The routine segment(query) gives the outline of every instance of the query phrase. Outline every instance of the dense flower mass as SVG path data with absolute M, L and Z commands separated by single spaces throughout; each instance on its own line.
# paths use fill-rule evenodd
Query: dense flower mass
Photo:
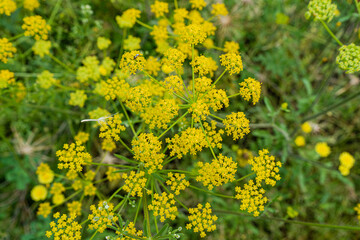
M 24 23 L 22 26 L 22 29 L 25 30 L 25 36 L 32 36 L 37 40 L 46 40 L 48 39 L 48 35 L 51 28 L 41 16 L 37 15 L 35 16 L 26 17 L 23 19 Z
M 0 38 L 0 61 L 7 63 L 9 58 L 15 57 L 14 56 L 14 52 L 15 54 L 17 50 L 13 45 L 7 38 Z
M 336 63 L 338 64 L 340 68 L 346 71 L 346 73 L 350 73 L 348 74 L 354 73 L 360 71 L 360 46 L 358 46 L 353 43 L 351 43 L 353 44 L 341 46 L 339 50 L 339 54 L 336 59 Z
M 12 0 L 1 0 L 0 3 L 0 14 L 4 14 L 8 16 L 10 16 L 17 8 L 16 2 Z
M 91 214 L 88 215 L 88 219 L 90 220 L 91 224 L 89 225 L 89 229 L 95 229 L 100 233 L 104 232 L 107 227 L 108 226 L 112 226 L 114 222 L 115 222 L 119 219 L 118 218 L 113 212 L 114 207 L 112 203 L 108 203 L 105 201 L 103 201 L 98 203 L 97 208 L 94 204 L 90 206 Z
M 337 9 L 337 5 L 333 4 L 331 0 L 311 0 L 308 5 L 308 10 L 307 15 L 312 16 L 313 16 L 315 20 L 320 20 L 330 22 L 333 18 L 335 15 Z
M 322 157 L 326 157 L 330 155 L 331 151 L 330 147 L 328 146 L 326 142 L 320 142 L 315 145 L 315 151 Z
M 83 168 L 82 166 L 87 164 L 85 162 L 89 162 L 93 159 L 89 153 L 85 152 L 85 147 L 81 145 L 78 143 L 73 143 L 71 144 L 64 144 L 63 149 L 64 150 L 57 150 L 56 154 L 60 163 L 58 163 L 58 168 L 61 169 L 69 169 L 70 172 L 81 172 Z
M 350 153 L 346 152 L 342 152 L 339 157 L 340 164 L 339 169 L 340 173 L 344 176 L 345 176 L 349 175 L 351 169 L 355 163 L 355 159 L 354 158 Z
M 15 83 L 14 73 L 9 71 L 10 70 L 0 70 L 0 89 L 5 88 L 14 83 Z
M 114 116 L 110 117 L 105 117 L 105 123 L 101 124 L 99 137 L 102 138 L 115 140 L 113 141 L 120 141 L 120 133 L 126 129 L 122 124 L 121 118 L 119 114 L 115 114 Z
M 236 113 L 231 113 L 229 116 L 228 114 L 225 120 L 223 120 L 223 124 L 225 125 L 225 130 L 227 131 L 227 135 L 233 135 L 233 139 L 236 140 L 240 138 L 241 139 L 247 134 L 250 132 L 249 123 L 250 123 L 243 112 L 238 112 Z
M 207 202 L 204 207 L 202 204 L 198 204 L 196 208 L 190 208 L 189 210 L 190 216 L 189 214 L 188 218 L 190 222 L 186 226 L 187 229 L 193 229 L 194 232 L 200 232 L 200 237 L 203 237 L 202 238 L 206 236 L 206 232 L 211 232 L 217 229 L 216 228 L 215 222 L 218 219 L 216 215 L 212 215 L 212 211 L 210 203 Z
M 243 100 L 249 101 L 252 97 L 252 102 L 254 106 L 258 101 L 259 101 L 261 93 L 261 83 L 252 78 L 248 78 L 239 84 L 241 88 L 240 89 L 240 95 L 245 99 Z
M 55 240 L 56 239 L 67 239 L 80 240 L 81 238 L 81 231 L 82 227 L 79 223 L 75 221 L 76 215 L 72 215 L 68 216 L 64 214 L 60 216 L 60 212 L 56 212 L 53 217 L 58 220 L 50 222 L 51 231 L 46 231 L 46 236 L 49 238 L 53 236 Z
M 116 20 L 120 28 L 132 28 L 136 22 L 137 18 L 139 18 L 141 14 L 141 11 L 132 8 L 125 11 L 124 12 L 122 15 L 123 16 L 118 16 L 117 15 Z
M 230 52 L 220 56 L 221 65 L 224 66 L 225 66 L 226 70 L 229 71 L 230 75 L 236 74 L 240 73 L 243 69 L 243 65 L 241 57 L 238 53 Z
M 150 205 L 148 206 L 149 210 L 153 211 L 153 213 L 155 217 L 160 216 L 160 221 L 164 223 L 165 219 L 169 219 L 174 220 L 178 211 L 176 206 L 175 205 L 174 195 L 163 192 L 161 195 L 160 195 L 156 193 L 154 195 L 154 199 Z
M 129 174 L 125 173 L 124 175 L 123 173 L 123 179 L 125 179 L 125 184 L 123 188 L 125 191 L 131 194 L 131 196 L 136 196 L 142 197 L 143 195 L 143 188 L 145 187 L 147 180 L 144 176 L 145 176 L 145 172 L 143 171 L 141 171 L 137 173 L 135 171 L 131 171 Z
M 140 71 L 144 68 L 146 60 L 145 59 L 142 54 L 138 51 L 130 51 L 132 52 L 127 52 L 123 54 L 120 64 L 120 68 L 123 69 L 131 74 L 135 74 L 138 70 Z
M 186 187 L 189 187 L 190 183 L 185 178 L 185 174 L 174 173 L 170 172 L 169 174 L 168 172 L 168 179 L 166 182 L 167 185 L 170 186 L 171 191 L 173 191 L 175 195 L 179 195 L 180 193 L 180 191 L 182 191 L 186 189 Z

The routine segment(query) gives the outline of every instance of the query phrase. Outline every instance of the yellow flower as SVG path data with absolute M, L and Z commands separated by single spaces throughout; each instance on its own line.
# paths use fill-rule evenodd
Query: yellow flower
M 188 16 L 189 12 L 184 8 L 178 8 L 174 10 L 174 21 L 179 23 L 183 23 Z
M 199 162 L 198 161 L 197 166 L 201 168 L 198 171 L 199 175 L 196 177 L 196 181 L 202 182 L 204 186 L 207 186 L 209 190 L 212 190 L 214 186 L 220 186 L 229 182 L 233 182 L 235 179 L 235 174 L 237 170 L 237 165 L 230 157 L 224 157 L 221 153 L 217 158 L 213 159 L 211 163 L 207 163 Z
M 131 196 L 135 197 L 136 195 L 140 197 L 144 196 L 143 195 L 143 187 L 144 189 L 147 181 L 147 179 L 143 176 L 145 176 L 145 172 L 143 171 L 139 171 L 137 174 L 135 171 L 131 171 L 129 174 L 125 173 L 124 172 L 123 177 L 125 180 L 125 184 L 123 187 L 124 191 L 128 192 Z
M 255 184 L 253 180 L 249 180 L 249 182 L 245 184 L 244 185 L 243 189 L 240 187 L 236 187 L 235 190 L 237 194 L 236 194 L 235 198 L 241 200 L 240 210 L 245 211 L 243 210 L 247 210 L 249 213 L 253 213 L 255 217 L 259 216 L 260 212 L 260 211 L 264 211 L 264 206 L 268 201 L 267 197 L 264 196 L 265 192 L 265 190 L 256 184 Z
M 216 228 L 215 222 L 218 219 L 216 215 L 212 215 L 212 211 L 210 203 L 207 202 L 204 208 L 202 204 L 198 204 L 196 208 L 190 208 L 188 218 L 190 223 L 186 224 L 186 229 L 193 229 L 194 232 L 200 232 L 200 237 L 202 238 L 206 236 L 206 232 L 211 232 L 217 229 Z
M 261 83 L 252 78 L 248 78 L 239 84 L 240 86 L 240 95 L 245 99 L 243 100 L 249 101 L 252 97 L 252 102 L 254 106 L 258 101 L 259 101 L 261 93 Z
M 91 224 L 89 224 L 89 229 L 91 230 L 95 229 L 100 233 L 104 232 L 108 227 L 106 226 L 111 226 L 118 221 L 118 217 L 114 214 L 113 209 L 114 211 L 114 205 L 105 201 L 103 201 L 98 203 L 97 209 L 95 205 L 90 205 L 90 209 L 92 213 L 88 215 L 88 220 L 90 220 Z
M 214 73 L 218 68 L 218 67 L 215 61 L 210 57 L 206 57 L 202 55 L 194 58 L 194 60 L 190 63 L 193 67 L 195 73 L 199 73 L 200 77 L 201 76 L 209 74 L 211 78 L 214 74 Z
M 308 5 L 308 11 L 306 14 L 307 17 L 313 16 L 315 20 L 320 20 L 330 22 L 336 14 L 337 6 L 336 4 L 333 4 L 331 0 L 311 0 Z
M 73 93 L 70 93 L 70 96 L 69 105 L 75 106 L 79 106 L 81 108 L 83 107 L 85 102 L 87 98 L 87 95 L 86 95 L 84 90 L 78 90 Z
M 300 214 L 290 206 L 288 206 L 287 209 L 287 214 L 290 218 L 294 218 L 298 216 Z
M 72 214 L 68 217 L 66 214 L 60 215 L 59 211 L 53 215 L 53 217 L 58 220 L 50 222 L 51 231 L 46 231 L 46 235 L 49 239 L 52 235 L 55 239 L 65 239 L 80 240 L 81 238 L 81 231 L 82 227 L 79 223 L 75 221 L 76 215 Z
M 23 18 L 24 24 L 22 25 L 22 29 L 25 30 L 25 36 L 32 36 L 37 40 L 44 39 L 42 40 L 47 40 L 48 38 L 48 34 L 51 29 L 51 28 L 41 16 L 37 15 L 35 16 L 31 16 Z
M 120 28 L 132 28 L 136 22 L 136 20 L 140 17 L 141 11 L 132 8 L 125 11 L 124 12 L 120 18 L 120 16 L 116 16 L 116 20 Z
M 111 40 L 107 39 L 109 38 L 102 37 L 98 37 L 97 40 L 97 46 L 100 50 L 104 50 L 108 48 L 111 43 Z
M 54 173 L 50 168 L 48 164 L 42 163 L 37 167 L 36 173 L 38 176 L 38 181 L 43 184 L 48 184 L 52 182 L 54 178 Z
M 202 10 L 206 5 L 206 2 L 203 0 L 190 0 L 191 6 L 194 9 Z
M 10 85 L 14 83 L 15 83 L 14 74 L 15 73 L 8 71 L 10 70 L 0 70 L 0 89 L 8 87 L 8 85 Z
M 163 192 L 160 197 L 160 195 L 156 193 L 154 194 L 154 198 L 151 204 L 149 204 L 148 209 L 153 212 L 154 217 L 160 216 L 160 221 L 163 222 L 167 219 L 175 220 L 178 210 L 176 206 L 175 205 L 174 195 L 172 194 L 168 194 L 165 192 Z
M 8 16 L 10 16 L 12 12 L 13 12 L 17 9 L 16 2 L 12 0 L 1 0 L 0 3 L 0 14 L 4 14 Z
M 305 133 L 310 133 L 312 130 L 312 128 L 309 122 L 304 122 L 301 126 L 302 131 Z
M 58 205 L 62 204 L 65 200 L 65 196 L 62 194 L 56 194 L 54 195 L 53 196 L 52 201 L 54 205 Z
M 49 202 L 43 202 L 45 203 L 40 203 L 37 213 L 37 215 L 40 215 L 46 218 L 51 212 L 52 207 L 51 207 Z
M 296 146 L 300 147 L 305 146 L 306 142 L 304 137 L 302 136 L 297 136 L 294 141 L 296 145 Z
M 125 102 L 127 106 L 131 111 L 136 112 L 142 112 L 148 107 L 151 102 L 151 93 L 147 87 L 143 85 L 139 85 L 130 89 L 128 93 L 128 97 Z
M 140 47 L 141 39 L 133 36 L 131 35 L 129 35 L 127 39 L 124 40 L 124 50 L 127 50 L 131 51 L 135 50 L 140 49 Z
M 84 195 L 87 196 L 94 196 L 96 194 L 96 190 L 97 190 L 95 186 L 91 183 L 87 183 L 87 184 L 84 188 Z
M 12 58 L 14 57 L 14 53 L 16 53 L 17 49 L 15 48 L 11 42 L 9 42 L 7 38 L 0 38 L 0 61 L 7 63 L 8 62 L 8 58 Z
M 360 203 L 358 203 L 357 206 L 354 207 L 354 209 L 357 213 L 358 216 L 357 216 L 360 221 Z
M 267 185 L 275 186 L 276 182 L 280 180 L 281 178 L 279 172 L 279 168 L 282 167 L 282 163 L 280 161 L 276 161 L 274 156 L 268 155 L 269 151 L 266 149 L 262 149 L 264 150 L 259 150 L 259 157 L 255 157 L 249 160 L 249 164 L 253 167 L 250 169 L 256 173 L 256 184 L 260 186 L 263 180 L 265 183 Z
M 248 163 L 249 159 L 252 159 L 253 157 L 253 155 L 251 151 L 247 149 L 238 149 L 236 153 L 236 160 L 238 163 L 240 167 L 245 167 Z
M 70 215 L 75 214 L 77 216 L 81 216 L 81 213 L 82 203 L 78 201 L 74 201 L 70 203 L 67 203 L 67 207 L 70 214 Z
M 181 40 L 190 44 L 195 45 L 204 42 L 207 37 L 207 35 L 205 31 L 203 26 L 199 24 L 191 24 L 187 26 L 183 28 L 182 28 L 180 36 Z
M 157 76 L 159 71 L 160 71 L 161 64 L 158 60 L 158 59 L 152 56 L 150 56 L 146 61 L 145 67 L 144 67 L 147 72 L 151 75 Z
M 130 89 L 130 85 L 124 80 L 119 78 L 115 76 L 112 78 L 107 80 L 103 85 L 103 93 L 105 96 L 105 98 L 108 102 L 110 99 L 113 100 L 119 97 L 119 100 L 124 101 L 127 97 L 128 93 Z
M 161 142 L 151 133 L 143 133 L 138 136 L 138 138 L 133 140 L 132 143 L 133 148 L 132 149 L 134 152 L 134 159 L 144 163 L 144 167 L 147 169 L 149 174 L 150 174 L 156 171 L 157 169 L 160 170 L 163 168 L 162 163 L 165 156 L 165 154 L 161 152 Z
M 172 191 L 176 194 L 174 195 L 179 195 L 180 193 L 180 191 L 182 191 L 186 189 L 186 187 L 189 187 L 190 183 L 185 178 L 185 174 L 182 174 L 169 172 L 168 175 L 168 179 L 166 182 L 167 185 L 170 186 L 171 191 Z
M 143 236 L 143 231 L 139 230 L 138 231 L 136 230 L 134 222 L 129 222 L 127 226 L 123 228 L 123 232 L 127 232 L 127 233 L 140 238 L 141 239 L 145 238 L 141 236 Z M 120 238 L 115 239 L 118 240 L 123 240 L 121 239 L 127 240 L 131 240 L 135 239 L 133 237 L 129 237 L 122 234 L 121 233 Z
M 205 48 L 210 49 L 214 47 L 214 43 L 212 39 L 208 38 L 201 44 L 203 44 Z
M 139 71 L 143 70 L 144 66 L 146 61 L 142 54 L 138 51 L 130 51 L 132 52 L 127 52 L 123 54 L 120 64 L 120 68 L 125 70 L 131 74 L 135 74 L 139 69 Z
M 108 57 L 105 57 L 102 62 L 99 68 L 99 71 L 102 76 L 106 76 L 110 75 L 112 71 L 113 71 L 116 64 L 115 61 Z
M 170 76 L 165 78 L 164 83 L 165 81 L 165 87 L 171 92 L 173 92 L 178 93 L 183 92 L 184 88 L 184 84 L 180 77 L 177 75 L 172 75 Z
M 126 128 L 122 124 L 121 118 L 119 114 L 117 114 L 112 117 L 106 118 L 105 123 L 103 124 L 101 124 L 99 137 L 101 138 L 105 138 L 112 139 L 115 141 L 119 141 L 120 139 L 120 133 L 121 131 L 125 131 Z
M 105 138 L 101 145 L 102 149 L 106 151 L 112 152 L 116 147 L 116 146 L 115 142 L 111 139 L 109 138 Z
M 165 14 L 169 12 L 168 5 L 168 3 L 159 1 L 156 0 L 155 3 L 150 6 L 151 8 L 151 12 L 153 12 L 155 14 L 156 18 L 162 17 L 166 15 Z
M 330 147 L 328 146 L 326 142 L 320 142 L 315 145 L 315 151 L 322 157 L 328 157 L 326 156 L 330 155 L 331 151 Z
M 187 56 L 177 49 L 171 48 L 172 49 L 168 49 L 164 55 L 165 57 L 166 58 L 162 59 L 163 64 L 165 64 L 172 68 L 173 70 L 180 69 L 182 66 Z
M 57 150 L 56 154 L 60 163 L 58 163 L 58 168 L 61 169 L 69 169 L 70 172 L 81 172 L 83 168 L 82 166 L 87 164 L 86 163 L 86 162 L 90 162 L 92 161 L 92 157 L 89 153 L 85 152 L 85 147 L 83 146 L 79 143 L 74 143 L 70 144 L 64 144 L 63 149 L 64 150 Z
M 228 11 L 224 3 L 215 3 L 217 4 L 212 4 L 212 9 L 211 14 L 215 16 L 219 16 L 220 18 L 220 15 L 224 16 L 228 15 Z
M 122 177 L 120 172 L 115 172 L 115 171 L 119 170 L 113 167 L 108 167 L 108 169 L 106 173 L 107 177 L 107 179 L 111 182 L 118 180 L 122 179 L 120 178 Z
M 176 99 L 161 99 L 154 107 L 150 107 L 146 108 L 144 112 L 140 115 L 144 120 L 146 124 L 149 124 L 149 128 L 154 129 L 155 127 L 160 128 L 166 129 L 173 118 L 178 115 L 179 107 L 175 100 Z
M 239 44 L 233 41 L 225 41 L 224 48 L 224 52 L 229 53 L 238 53 L 238 52 L 240 48 Z
M 249 125 L 250 121 L 248 120 L 243 112 L 239 112 L 235 113 L 232 113 L 226 116 L 226 119 L 223 120 L 223 124 L 225 125 L 225 129 L 227 133 L 227 135 L 233 135 L 233 137 L 234 141 L 240 138 L 241 140 L 246 134 L 250 133 L 250 130 Z
M 90 134 L 85 132 L 80 131 L 74 138 L 74 140 L 80 143 L 81 144 L 82 144 L 86 143 L 89 139 Z
M 155 25 L 150 33 L 150 34 L 153 38 L 155 42 L 158 46 L 159 48 L 159 45 L 166 49 L 165 50 L 170 47 L 166 41 L 169 37 L 168 32 L 166 27 L 162 26 L 157 26 Z M 162 52 L 164 51 L 159 51 Z
M 41 185 L 36 185 L 31 191 L 31 197 L 34 201 L 38 201 L 45 200 L 47 195 L 47 190 L 45 186 Z
M 99 107 L 97 107 L 97 108 L 93 110 L 88 113 L 90 118 L 93 119 L 98 119 L 102 117 L 106 117 L 112 115 L 108 111 Z M 95 125 L 93 126 L 96 126 L 100 124 L 97 122 L 93 124 Z
M 39 84 L 40 87 L 44 89 L 48 89 L 49 88 L 56 83 L 56 79 L 53 76 L 55 75 L 53 74 L 47 70 L 45 70 L 37 76 L 36 83 Z
M 51 188 L 50 191 L 51 194 L 56 195 L 61 194 L 66 190 L 63 184 L 61 183 L 55 182 Z
M 220 61 L 222 66 L 225 66 L 226 70 L 229 71 L 230 75 L 236 74 L 240 73 L 243 69 L 243 67 L 242 60 L 240 54 L 234 53 L 235 52 L 230 52 L 220 56 Z
M 336 59 L 336 63 L 338 64 L 340 68 L 346 71 L 346 73 L 350 73 L 348 74 L 354 73 L 360 71 L 360 46 L 358 46 L 353 43 L 348 45 L 343 45 L 343 46 L 339 48 L 339 53 Z
M 32 11 L 40 6 L 40 2 L 39 4 L 38 0 L 24 0 L 23 5 L 24 3 L 24 8 L 29 10 Z
M 100 79 L 101 75 L 100 70 L 99 61 L 96 56 L 87 56 L 82 62 L 84 66 L 82 66 L 77 69 L 76 75 L 76 79 L 80 81 L 81 82 L 85 82 L 89 80 L 90 79 L 97 81 Z
M 340 164 L 339 169 L 339 170 L 343 176 L 345 176 L 349 175 L 350 171 L 350 170 L 353 166 L 355 162 L 355 160 L 353 156 L 350 153 L 346 152 L 342 152 L 339 157 Z

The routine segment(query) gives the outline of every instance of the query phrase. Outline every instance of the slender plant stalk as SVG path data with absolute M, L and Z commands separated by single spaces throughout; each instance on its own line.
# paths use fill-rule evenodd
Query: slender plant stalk
M 159 139 L 164 135 L 172 128 L 183 118 L 188 114 L 188 111 L 185 113 L 179 118 L 167 129 L 157 138 Z
M 143 26 L 147 28 L 152 30 L 153 28 L 153 27 L 140 21 L 141 20 L 136 20 L 136 24 L 137 22 L 138 24 Z
M 253 172 L 240 178 L 235 180 L 235 182 L 238 182 L 243 180 L 255 174 L 255 172 Z
M 234 199 L 235 197 L 233 196 L 225 195 L 212 192 L 211 191 L 199 188 L 192 185 L 189 186 L 189 187 L 196 190 L 200 191 L 216 196 L 227 198 Z
M 63 67 L 71 73 L 76 74 L 76 72 L 72 69 L 62 62 L 57 58 L 53 55 L 52 54 L 48 54 L 49 57 L 57 63 Z
M 209 147 L 214 158 L 214 159 L 218 159 L 217 158 L 211 145 L 209 141 L 206 133 L 201 120 L 200 119 L 200 124 L 203 132 L 204 134 Z
M 56 4 L 52 12 L 48 21 L 48 24 L 51 26 L 53 22 L 55 17 L 59 10 L 62 2 L 62 0 L 58 0 L 56 3 Z
M 135 137 L 137 138 L 137 134 L 135 130 L 131 120 L 130 119 L 125 107 L 123 103 L 120 101 L 120 104 L 127 119 L 131 129 Z
M 326 23 L 322 20 L 320 20 L 320 21 L 324 27 L 327 31 L 337 43 L 341 46 L 343 46 L 343 44 L 335 35 L 329 28 Z

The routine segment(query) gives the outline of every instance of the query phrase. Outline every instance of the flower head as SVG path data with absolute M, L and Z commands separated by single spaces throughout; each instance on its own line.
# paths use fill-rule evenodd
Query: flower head
M 86 164 L 86 162 L 90 162 L 92 159 L 91 155 L 89 153 L 85 152 L 85 147 L 81 145 L 79 144 L 81 143 L 74 143 L 70 144 L 64 144 L 63 149 L 64 150 L 57 150 L 56 154 L 60 163 L 58 163 L 58 168 L 61 169 L 69 169 L 70 172 L 81 172 L 83 168 L 82 166 Z
M 199 24 L 191 24 L 181 29 L 181 32 L 180 37 L 183 41 L 193 45 L 196 45 L 200 43 L 204 42 L 207 36 L 206 32 L 203 26 Z
M 113 209 L 114 209 L 114 205 L 105 201 L 101 201 L 103 202 L 99 202 L 97 208 L 94 204 L 90 206 L 91 214 L 88 215 L 88 220 L 90 220 L 89 229 L 95 229 L 100 233 L 104 232 L 107 227 L 107 226 L 111 226 L 118 221 L 118 217 L 114 214 Z
M 168 5 L 168 3 L 155 0 L 155 3 L 150 6 L 151 8 L 151 12 L 153 12 L 157 18 L 165 16 L 165 14 L 169 12 Z
M 224 52 L 231 53 L 229 52 L 237 53 L 238 53 L 238 52 L 240 48 L 239 44 L 233 41 L 225 41 L 224 48 Z
M 240 54 L 234 53 L 235 52 L 230 52 L 220 56 L 221 65 L 224 66 L 225 66 L 226 70 L 229 71 L 230 75 L 236 74 L 240 73 L 243 69 L 242 59 L 241 58 Z
M 76 215 L 72 214 L 73 215 L 68 216 L 64 214 L 60 216 L 60 215 L 59 211 L 53 215 L 55 219 L 58 219 L 55 221 L 50 222 L 51 231 L 46 231 L 46 235 L 49 239 L 52 235 L 55 239 L 67 239 L 80 240 L 81 238 L 81 231 L 82 227 L 79 223 L 75 221 Z
M 51 212 L 52 208 L 53 207 L 51 207 L 49 202 L 43 202 L 45 203 L 40 203 L 37 213 L 37 215 L 40 215 L 46 218 Z
M 52 41 L 39 40 L 38 41 L 37 40 L 32 48 L 33 52 L 34 50 L 35 55 L 39 55 L 41 58 L 45 56 L 50 54 L 51 42 Z
M 38 0 L 24 0 L 23 5 L 24 3 L 24 8 L 29 10 L 32 11 L 40 6 L 40 2 L 39 4 Z
M 215 230 L 216 230 L 215 220 L 216 221 L 218 220 L 217 216 L 212 214 L 211 204 L 207 202 L 204 207 L 202 204 L 198 204 L 196 208 L 190 208 L 189 211 L 190 215 L 188 216 L 189 222 L 186 226 L 187 229 L 193 229 L 194 232 L 200 232 L 200 237 L 203 237 L 202 238 L 206 236 L 206 232 L 211 232 Z
M 80 216 L 81 214 L 82 203 L 78 201 L 72 201 L 74 202 L 67 203 L 67 207 L 70 214 L 71 215 L 73 215 Z
M 98 37 L 97 40 L 97 46 L 100 50 L 104 50 L 108 48 L 110 45 L 111 44 L 111 40 L 107 39 L 109 38 L 102 37 Z
M 104 120 L 107 121 L 103 124 L 101 124 L 99 137 L 102 138 L 112 139 L 115 141 L 119 141 L 120 139 L 120 132 L 125 131 L 126 128 L 122 124 L 121 118 L 119 114 L 117 114 L 112 117 L 109 117 Z
M 212 9 L 211 14 L 215 16 L 224 16 L 228 15 L 228 11 L 224 3 L 214 3 L 216 4 L 212 4 Z
M 42 184 L 48 184 L 52 182 L 54 178 L 54 172 L 50 169 L 49 165 L 45 163 L 41 163 L 37 168 L 36 173 L 38 177 L 38 181 Z
M 349 175 L 350 171 L 350 170 L 353 166 L 355 162 L 355 160 L 353 156 L 350 153 L 346 152 L 342 152 L 339 157 L 340 164 L 339 169 L 339 170 L 343 176 L 345 176 Z
M 328 146 L 326 142 L 320 142 L 315 145 L 315 151 L 322 157 L 328 157 L 326 156 L 330 155 L 331 151 L 330 147 Z
M 128 93 L 130 89 L 130 85 L 124 80 L 119 78 L 115 76 L 107 80 L 103 84 L 103 93 L 105 96 L 105 98 L 107 101 L 116 99 L 117 98 L 122 101 L 123 101 L 128 98 L 127 97 Z
M 308 11 L 306 14 L 309 16 L 313 16 L 315 20 L 320 20 L 330 22 L 335 15 L 337 9 L 337 5 L 333 4 L 331 0 L 311 0 L 308 5 Z
M 123 16 L 116 16 L 116 20 L 120 28 L 132 28 L 136 22 L 136 20 L 140 17 L 141 11 L 133 8 L 125 11 L 124 12 L 122 15 Z
M 79 106 L 81 108 L 83 107 L 85 102 L 87 98 L 87 95 L 86 95 L 84 90 L 78 90 L 73 93 L 70 93 L 70 96 L 69 105 L 75 106 Z
M 206 5 L 206 2 L 203 0 L 190 0 L 191 6 L 194 9 L 202 10 Z
M 179 195 L 180 193 L 180 191 L 182 191 L 186 189 L 186 187 L 189 187 L 190 183 L 185 178 L 185 174 L 182 174 L 169 172 L 168 175 L 168 179 L 166 182 L 167 185 L 170 186 L 171 191 L 172 191 L 176 194 L 174 195 Z
M 252 102 L 254 106 L 258 101 L 259 101 L 261 93 L 261 83 L 252 78 L 248 78 L 239 84 L 240 86 L 240 95 L 247 101 L 249 101 L 252 97 Z
M 0 89 L 8 87 L 8 85 L 10 85 L 14 83 L 15 83 L 14 74 L 15 73 L 8 71 L 10 70 L 0 70 Z
M 56 79 L 53 76 L 55 75 L 53 74 L 47 70 L 45 70 L 37 76 L 37 78 L 36 82 L 41 88 L 46 89 L 50 88 L 52 85 L 56 83 Z
M 0 3 L 0 14 L 4 14 L 8 16 L 10 16 L 12 12 L 13 12 L 17 9 L 16 2 L 12 0 L 1 0 Z
M 123 177 L 125 180 L 125 184 L 123 188 L 126 192 L 130 193 L 131 196 L 136 196 L 142 197 L 143 195 L 143 187 L 144 189 L 147 181 L 147 179 L 143 176 L 145 176 L 145 172 L 143 171 L 141 171 L 137 173 L 135 171 L 131 171 L 129 174 L 125 173 L 124 172 Z
M 305 143 L 305 138 L 302 136 L 297 136 L 294 141 L 296 146 L 300 147 L 305 146 L 306 142 Z
M 144 119 L 146 124 L 149 124 L 149 129 L 154 129 L 155 127 L 160 128 L 166 129 L 173 118 L 178 115 L 179 107 L 175 100 L 176 99 L 162 99 L 153 107 L 147 107 L 143 113 L 141 113 L 141 117 Z
M 47 190 L 45 186 L 41 185 L 36 185 L 31 191 L 31 197 L 34 201 L 38 201 L 45 200 L 47 195 Z
M 339 52 L 340 50 L 339 54 L 336 59 L 336 63 L 338 64 L 340 68 L 346 71 L 346 73 L 354 73 L 360 71 L 360 46 L 357 46 L 353 43 L 349 45 L 345 45 L 341 47 L 340 46 Z
M 154 216 L 160 216 L 160 221 L 163 222 L 167 219 L 175 220 L 178 210 L 176 206 L 175 205 L 174 195 L 172 194 L 168 194 L 164 192 L 160 195 L 156 193 L 154 195 L 154 199 L 150 205 L 148 207 L 150 211 L 153 211 Z
M 239 112 L 235 113 L 232 113 L 226 116 L 226 119 L 223 120 L 223 124 L 225 125 L 225 129 L 227 133 L 227 135 L 233 135 L 233 139 L 236 140 L 240 138 L 241 140 L 246 134 L 250 133 L 249 123 L 250 123 L 243 112 Z
M 138 51 L 130 51 L 132 52 L 127 52 L 123 54 L 120 64 L 120 68 L 125 70 L 129 72 L 131 74 L 135 74 L 139 69 L 140 71 L 144 68 L 145 62 L 146 61 L 142 54 Z
M 7 38 L 0 38 L 0 61 L 7 63 L 8 62 L 8 58 L 10 58 L 14 57 L 14 53 L 16 53 L 17 49 L 15 48 L 11 42 L 9 42 Z
M 131 35 L 129 35 L 127 39 L 124 40 L 124 50 L 132 51 L 135 50 L 140 49 L 140 47 L 141 39 L 133 36 Z
M 200 76 L 204 76 L 205 75 L 210 74 L 211 78 L 214 74 L 214 73 L 218 68 L 218 67 L 215 61 L 210 57 L 206 57 L 202 55 L 194 58 L 194 61 L 191 62 L 192 67 L 193 65 L 194 71 L 195 73 L 199 73 Z
M 304 122 L 301 126 L 302 131 L 305 133 L 310 133 L 312 130 L 311 124 L 308 122 Z
M 37 15 L 35 16 L 31 16 L 23 18 L 24 24 L 22 25 L 22 29 L 25 30 L 25 36 L 32 36 L 37 40 L 44 39 L 42 40 L 47 40 L 48 38 L 48 34 L 51 29 L 51 28 L 41 16 Z

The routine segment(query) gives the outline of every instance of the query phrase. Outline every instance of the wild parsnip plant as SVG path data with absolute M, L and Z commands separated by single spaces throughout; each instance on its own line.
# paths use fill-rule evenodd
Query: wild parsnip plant
M 273 27 L 287 29 L 294 20 L 280 11 L 283 1 L 242 1 L 229 7 L 227 1 L 207 1 L 203 0 L 130 2 L 120 0 L 102 1 L 80 1 L 0 0 L 0 26 L 7 26 L 0 30 L 0 98 L 2 122 L 7 123 L 0 127 L 1 148 L 11 153 L 0 160 L 0 167 L 4 167 L 6 181 L 15 184 L 14 196 L 19 198 L 19 206 L 23 206 L 25 197 L 31 204 L 29 217 L 25 211 L 19 215 L 33 222 L 24 231 L 33 234 L 23 235 L 22 239 L 205 239 L 222 239 L 247 238 L 256 238 L 290 223 L 333 231 L 352 230 L 356 233 L 360 228 L 343 224 L 327 224 L 327 218 L 307 217 L 296 196 L 304 196 L 306 204 L 312 200 L 305 191 L 302 165 L 305 160 L 317 166 L 336 155 L 338 164 L 333 175 L 345 182 L 355 173 L 357 155 L 346 149 L 339 149 L 325 137 L 318 137 L 319 126 L 314 119 L 328 110 L 306 117 L 302 116 L 316 104 L 316 99 L 286 92 L 282 87 L 289 83 L 291 90 L 304 87 L 291 77 L 298 74 L 291 66 L 294 58 L 274 53 L 281 44 L 261 34 L 273 31 Z M 327 23 L 335 19 L 339 13 L 335 4 L 324 0 L 311 0 L 308 4 L 306 16 L 320 22 L 341 46 L 335 62 L 348 73 L 359 72 L 359 50 L 355 42 L 345 46 L 329 29 Z M 297 228 L 288 235 L 279 231 L 267 239 L 296 236 Z M 252 24 L 258 20 L 264 23 L 256 34 L 246 31 L 254 28 Z M 306 74 L 303 61 L 296 66 L 301 74 Z M 275 6 L 278 11 L 268 10 L 262 19 L 259 9 L 271 9 Z M 296 166 L 292 160 L 310 156 Z M 285 100 L 299 98 L 300 106 Z M 307 91 L 311 92 L 311 84 L 303 80 Z M 31 132 L 25 140 L 19 132 Z M 314 174 L 306 169 L 309 182 Z M 284 52 L 303 51 L 291 47 Z M 273 102 L 275 94 L 283 95 L 276 99 L 278 107 Z M 323 205 L 312 210 L 322 213 Z M 34 140 L 35 133 L 44 137 Z M 267 224 L 262 220 L 270 220 L 274 226 Z M 321 181 L 326 178 L 321 171 Z M 317 189 L 324 185 L 311 186 Z M 21 236 L 20 231 L 12 236 Z M 324 230 L 322 237 L 329 234 Z

